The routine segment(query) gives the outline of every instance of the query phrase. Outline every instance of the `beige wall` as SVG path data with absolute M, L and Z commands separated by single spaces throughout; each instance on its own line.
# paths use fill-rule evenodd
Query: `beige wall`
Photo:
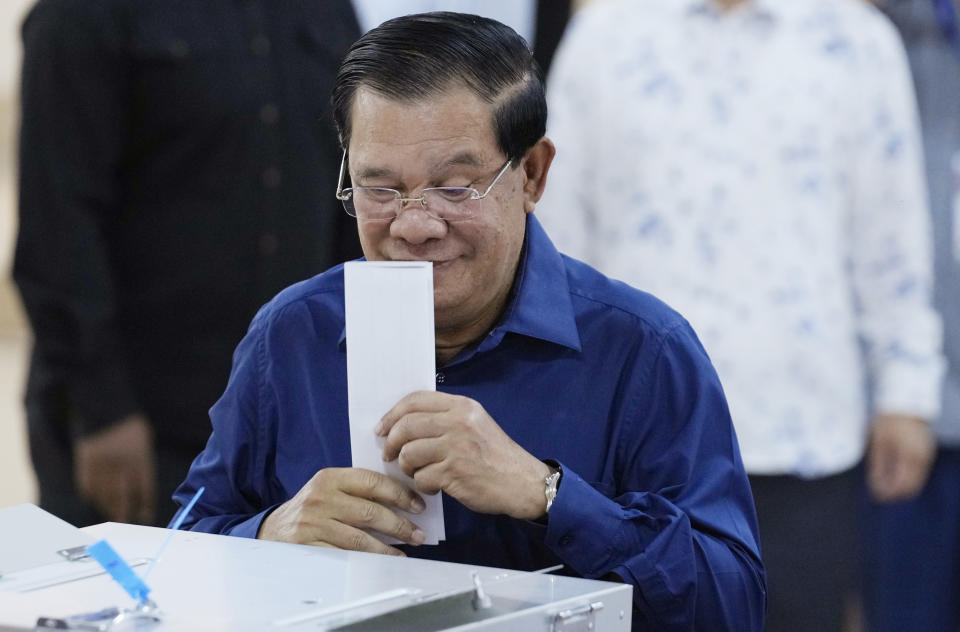
M 15 205 L 16 195 L 15 145 L 18 113 L 17 106 L 17 93 L 21 52 L 18 27 L 31 0 L 3 0 L 0 4 L 0 271 L 0 335 L 18 335 L 24 331 L 24 321 L 9 279 L 9 273 L 16 219 Z
M 35 502 L 35 483 L 28 461 L 22 405 L 22 396 L 29 338 L 17 295 L 9 276 L 16 226 L 15 202 L 16 198 L 15 140 L 18 113 L 16 92 L 19 79 L 20 52 L 19 27 L 22 17 L 32 0 L 0 0 L 0 507 L 25 502 Z

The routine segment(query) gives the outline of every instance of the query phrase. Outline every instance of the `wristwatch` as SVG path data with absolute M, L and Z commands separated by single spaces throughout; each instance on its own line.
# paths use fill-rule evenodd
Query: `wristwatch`
M 546 513 L 549 513 L 556 496 L 562 475 L 562 470 L 559 465 L 559 463 L 553 462 L 545 462 L 554 471 L 544 479 L 545 485 L 546 509 Z

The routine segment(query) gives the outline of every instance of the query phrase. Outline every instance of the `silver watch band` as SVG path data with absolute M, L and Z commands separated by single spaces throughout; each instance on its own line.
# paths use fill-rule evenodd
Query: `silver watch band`
M 560 469 L 554 467 L 554 471 L 544 479 L 545 485 L 546 511 L 548 514 L 556 497 L 559 483 L 562 473 Z

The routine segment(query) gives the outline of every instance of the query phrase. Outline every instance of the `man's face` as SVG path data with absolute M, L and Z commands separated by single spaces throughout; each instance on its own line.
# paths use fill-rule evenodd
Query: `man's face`
M 482 202 L 479 210 L 468 219 L 448 222 L 433 217 L 419 203 L 409 203 L 393 221 L 358 221 L 360 240 L 368 261 L 422 260 L 434 262 L 435 325 L 438 331 L 467 330 L 482 322 L 492 323 L 502 309 L 511 288 L 524 237 L 526 213 L 533 209 L 533 203 L 526 204 L 524 169 L 509 168 Z M 506 161 L 493 134 L 491 107 L 465 88 L 455 88 L 438 95 L 412 102 L 395 101 L 362 87 L 355 95 L 351 113 L 351 136 L 348 150 L 349 168 L 353 186 L 375 186 L 396 189 L 405 197 L 417 197 L 424 188 L 446 186 L 472 187 L 483 193 Z

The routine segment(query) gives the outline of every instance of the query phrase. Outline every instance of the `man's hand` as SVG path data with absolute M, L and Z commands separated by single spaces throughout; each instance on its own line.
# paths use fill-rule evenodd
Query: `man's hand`
M 905 415 L 881 414 L 876 417 L 873 422 L 868 455 L 868 486 L 875 499 L 881 502 L 890 502 L 909 499 L 917 495 L 923 489 L 936 453 L 936 444 L 928 423 L 922 419 Z
M 137 522 L 143 524 L 152 524 L 156 517 L 156 469 L 152 430 L 145 416 L 134 414 L 98 433 L 80 438 L 74 445 L 74 473 L 77 489 L 107 519 L 118 522 Z
M 544 480 L 551 472 L 550 468 L 518 445 L 503 431 L 478 402 L 468 398 L 438 392 L 420 391 L 406 396 L 385 415 L 376 429 L 377 434 L 386 437 L 383 458 L 387 461 L 397 460 L 402 470 L 413 478 L 419 491 L 430 494 L 442 490 L 473 510 L 481 513 L 506 514 L 519 519 L 537 519 L 543 516 L 546 506 Z
M 403 556 L 403 552 L 381 542 L 365 531 L 371 530 L 414 545 L 423 544 L 426 535 L 417 526 L 389 509 L 393 507 L 412 513 L 421 513 L 425 507 L 423 500 L 406 486 L 382 474 L 370 470 L 355 468 L 328 468 L 319 471 L 294 497 L 270 513 L 261 526 L 257 538 Z

